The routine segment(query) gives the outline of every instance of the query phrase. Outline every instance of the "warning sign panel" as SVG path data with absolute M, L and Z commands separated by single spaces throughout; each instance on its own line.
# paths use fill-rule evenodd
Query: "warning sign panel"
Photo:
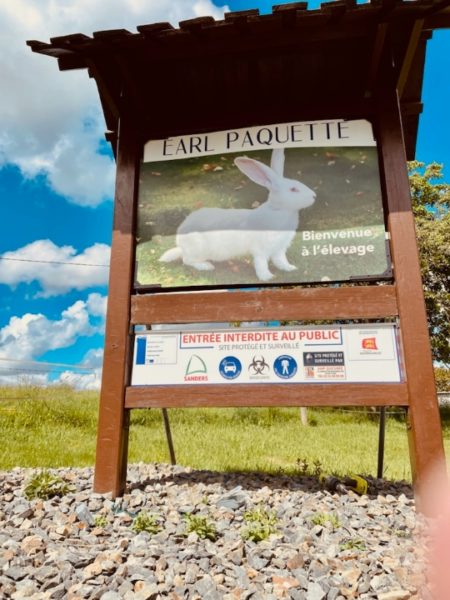
M 340 352 L 303 352 L 303 360 L 305 379 L 310 380 L 346 380 L 346 375 L 344 363 L 344 352 L 338 351 Z
M 401 382 L 397 343 L 396 327 L 391 324 L 377 324 L 373 327 L 356 325 L 291 328 L 268 327 L 257 329 L 240 328 L 214 331 L 151 331 L 136 335 L 132 377 L 132 385 L 208 384 L 266 383 L 363 382 Z

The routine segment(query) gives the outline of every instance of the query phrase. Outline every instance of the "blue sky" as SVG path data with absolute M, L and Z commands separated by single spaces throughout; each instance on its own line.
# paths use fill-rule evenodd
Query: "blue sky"
M 219 19 L 223 11 L 220 1 L 213 4 L 208 0 L 107 0 L 23 0 L 19 3 L 0 0 L 0 38 L 4 44 L 0 57 L 0 71 L 3 87 L 0 101 L 0 257 L 0 316 L 0 384 L 34 378 L 36 382 L 63 381 L 85 388 L 98 388 L 101 365 L 107 277 L 112 224 L 114 165 L 109 149 L 103 140 L 104 124 L 94 84 L 85 71 L 60 73 L 54 59 L 34 54 L 25 46 L 25 39 L 47 40 L 51 37 L 80 31 L 88 34 L 95 30 L 124 27 L 133 30 L 137 24 L 167 20 L 175 25 L 182 19 L 210 14 Z M 450 34 L 449 30 L 435 33 L 429 43 L 423 97 L 426 109 L 421 117 L 417 153 L 418 160 L 444 162 L 447 181 L 450 173 L 450 119 L 447 112 L 450 102 Z M 258 9 L 267 13 L 273 4 L 263 0 L 231 0 L 227 6 L 232 10 Z M 83 365 L 83 369 L 73 369 L 65 365 Z M 43 363 L 57 363 L 62 366 L 52 367 Z M 310 8 L 317 6 L 317 2 L 310 2 Z M 30 259 L 44 262 L 26 262 Z

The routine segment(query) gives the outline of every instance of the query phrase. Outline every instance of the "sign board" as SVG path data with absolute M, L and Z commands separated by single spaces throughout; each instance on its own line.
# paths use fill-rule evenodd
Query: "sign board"
M 338 20 L 326 2 L 318 11 L 298 10 L 296 2 L 268 15 L 246 12 L 229 13 L 221 22 L 209 17 L 181 22 L 179 30 L 166 23 L 139 25 L 137 34 L 122 30 L 99 31 L 95 36 L 57 36 L 48 42 L 28 41 L 34 51 L 56 57 L 62 70 L 85 68 L 96 79 L 117 165 L 108 305 L 94 491 L 124 494 L 131 409 L 182 406 L 400 406 L 408 409 L 408 434 L 412 469 L 420 490 L 427 489 L 430 469 L 445 465 L 405 155 L 413 159 L 417 129 L 426 44 L 432 30 L 447 27 L 450 11 L 445 2 L 400 1 L 386 9 L 385 3 L 357 4 L 337 2 Z M 327 327 L 260 328 L 256 325 L 218 330 L 217 321 L 333 322 Z M 363 280 L 391 278 L 392 282 L 381 286 L 296 285 Z M 166 323 L 180 328 L 140 333 L 135 328 Z M 401 341 L 401 367 L 394 325 L 378 325 L 379 319 L 398 322 Z M 389 233 L 392 261 L 386 250 L 385 225 Z M 200 323 L 197 330 L 186 331 L 181 323 Z M 372 323 L 367 325 L 337 326 L 344 321 Z M 228 293 L 229 288 L 253 287 L 244 292 Z M 214 328 L 201 330 L 202 323 Z
M 148 332 L 136 335 L 131 385 L 184 385 L 254 383 L 300 383 L 401 382 L 396 326 L 391 324 L 361 325 L 282 328 L 269 327 L 258 329 L 240 328 L 210 331 L 166 331 Z
M 386 252 L 385 229 L 377 149 L 370 122 L 363 120 L 331 120 L 327 121 L 287 123 L 148 141 L 140 171 L 136 259 L 136 285 L 166 288 L 233 286 L 272 283 L 277 284 L 349 280 L 390 275 L 390 261 Z

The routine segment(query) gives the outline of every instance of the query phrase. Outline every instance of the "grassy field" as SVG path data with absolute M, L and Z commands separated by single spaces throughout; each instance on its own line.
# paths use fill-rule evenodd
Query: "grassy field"
M 336 409 L 312 409 L 308 411 L 310 424 L 307 428 L 301 425 L 298 409 L 256 409 L 241 408 L 237 409 L 172 409 L 169 413 L 178 463 L 198 469 L 208 469 L 224 471 L 253 471 L 299 473 L 298 460 L 303 461 L 312 469 L 318 460 L 323 471 L 341 474 L 358 473 L 376 475 L 378 432 L 377 418 L 363 411 Z M 2 440 L 0 451 L 0 469 L 10 469 L 16 466 L 31 467 L 86 466 L 94 464 L 96 433 L 98 394 L 94 392 L 76 392 L 69 388 L 22 388 L 0 388 L 0 429 Z M 134 410 L 131 415 L 129 462 L 169 462 L 168 453 L 160 410 Z M 410 473 L 406 431 L 403 413 L 388 415 L 386 436 L 385 477 L 391 479 L 410 479 Z M 450 412 L 443 412 L 443 428 L 446 450 L 450 451 Z

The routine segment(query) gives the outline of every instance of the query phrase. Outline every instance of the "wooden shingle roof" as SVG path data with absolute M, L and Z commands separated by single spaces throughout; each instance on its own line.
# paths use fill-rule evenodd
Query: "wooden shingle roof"
M 357 117 L 353 108 L 365 106 L 370 114 L 370 102 L 376 91 L 381 63 L 390 51 L 400 97 L 408 158 L 414 157 L 419 113 L 422 109 L 421 94 L 426 44 L 434 29 L 450 27 L 450 0 L 373 0 L 365 4 L 356 4 L 355 0 L 338 0 L 324 3 L 316 10 L 308 10 L 305 1 L 274 6 L 271 14 L 261 16 L 257 10 L 227 13 L 222 20 L 206 17 L 182 21 L 177 28 L 166 22 L 137 26 L 137 33 L 122 29 L 93 32 L 92 37 L 80 33 L 52 38 L 49 43 L 32 40 L 27 42 L 33 51 L 57 58 L 60 70 L 86 69 L 96 81 L 108 129 L 107 136 L 115 149 L 119 120 L 125 111 L 132 116 L 145 142 L 148 138 L 277 122 L 318 118 Z

